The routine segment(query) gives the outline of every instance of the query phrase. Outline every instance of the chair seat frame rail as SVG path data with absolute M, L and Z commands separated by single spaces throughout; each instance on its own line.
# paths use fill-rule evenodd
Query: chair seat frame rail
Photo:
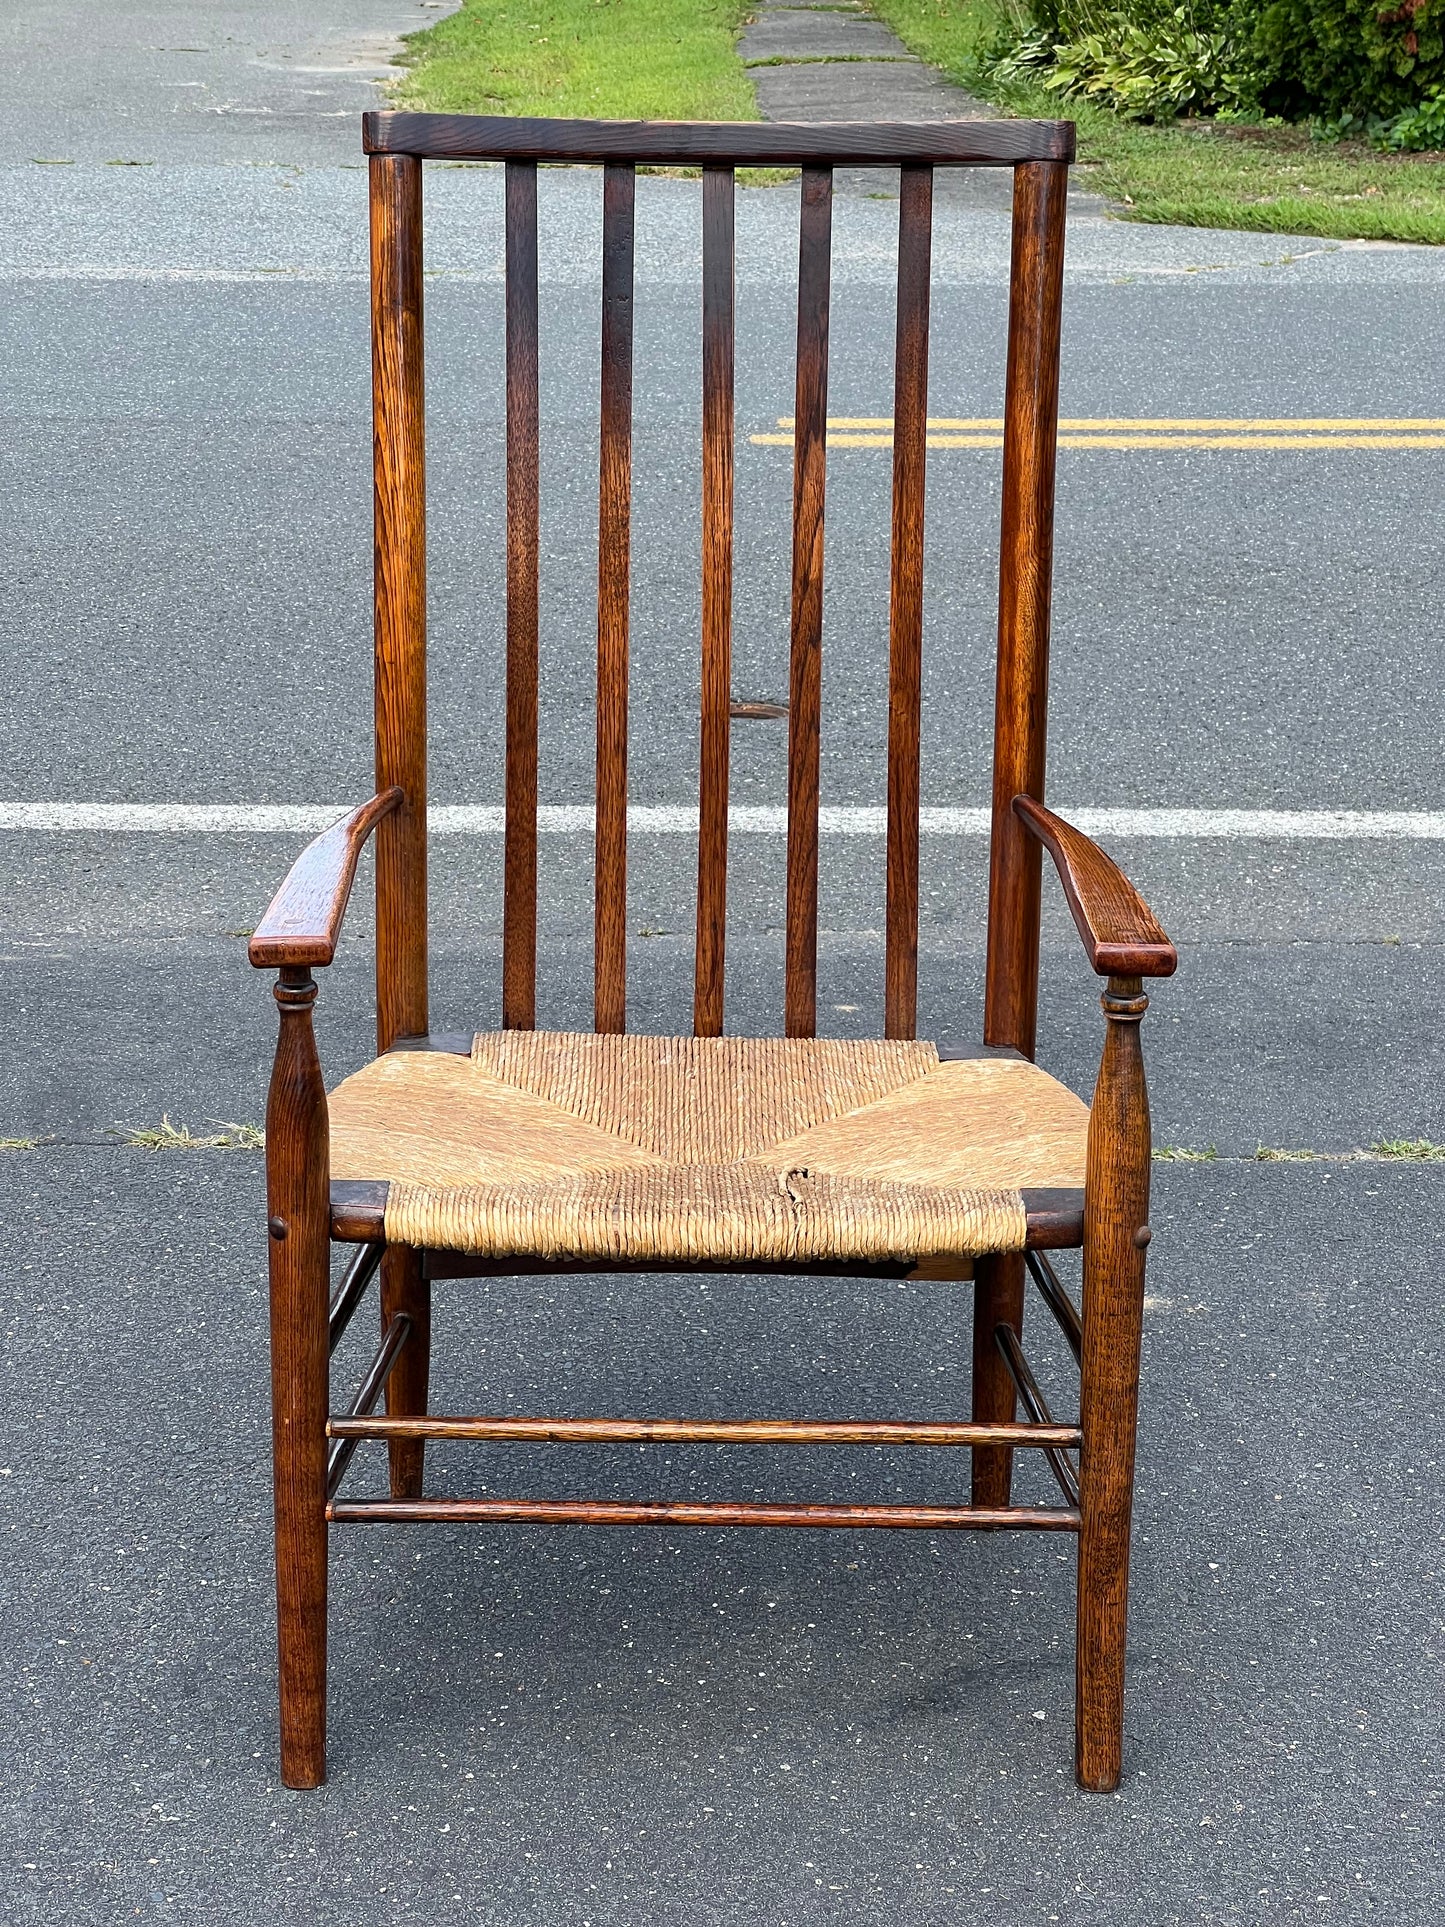
M 575 122 L 376 112 L 363 121 L 370 170 L 375 522 L 375 794 L 303 852 L 249 943 L 252 963 L 275 970 L 279 1033 L 266 1122 L 282 1778 L 310 1788 L 325 1779 L 327 1551 L 332 1523 L 448 1521 L 1053 1531 L 1077 1537 L 1076 1774 L 1084 1788 L 1112 1789 L 1121 1773 L 1127 1593 L 1151 1135 L 1139 1035 L 1144 981 L 1176 967 L 1170 940 L 1110 859 L 1042 803 L 1065 197 L 1074 130 L 1069 123 L 1012 121 L 808 126 Z M 312 1022 L 317 970 L 332 963 L 361 851 L 375 839 L 377 1049 L 457 1047 L 429 1036 L 427 991 L 426 626 L 422 181 L 425 160 L 504 162 L 507 578 L 503 1026 L 536 1025 L 539 515 L 537 166 L 554 161 L 603 168 L 596 750 L 595 1028 L 626 1027 L 627 708 L 630 554 L 634 178 L 639 164 L 702 168 L 702 623 L 694 1032 L 723 1033 L 733 552 L 734 169 L 763 163 L 801 168 L 790 659 L 784 1033 L 815 1034 L 821 668 L 832 186 L 837 165 L 897 166 L 900 185 L 890 605 L 884 1037 L 916 1034 L 923 549 L 933 174 L 938 166 L 999 166 L 1014 170 L 984 1044 L 1034 1056 L 1042 852 L 1050 854 L 1103 994 L 1104 1038 L 1081 1192 L 1028 1194 L 1028 1249 L 927 1265 L 811 1265 L 810 1270 L 973 1279 L 973 1395 L 967 1420 L 436 1416 L 427 1406 L 433 1279 L 565 1268 L 547 1260 L 475 1260 L 386 1242 L 382 1204 L 364 1185 L 331 1183 L 328 1105 Z M 970 1452 L 971 1499 L 959 1504 L 689 1503 L 427 1496 L 422 1485 L 427 1440 L 914 1446 Z M 1078 1421 L 1056 1421 L 1021 1345 L 1025 1280 L 1030 1274 L 1080 1370 Z M 377 1278 L 382 1340 L 353 1400 L 332 1411 L 329 1358 Z M 387 1445 L 388 1496 L 343 1497 L 352 1458 L 368 1440 Z M 1039 1450 L 1060 1492 L 1054 1505 L 1013 1501 L 1014 1452 Z M 1083 1304 L 1076 1310 L 1046 1251 L 1082 1245 Z M 333 1294 L 332 1244 L 356 1248 Z

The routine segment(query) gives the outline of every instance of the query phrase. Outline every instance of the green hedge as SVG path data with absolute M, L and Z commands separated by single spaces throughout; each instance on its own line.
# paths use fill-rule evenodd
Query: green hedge
M 1239 37 L 1261 82 L 1261 105 L 1286 117 L 1325 116 L 1390 117 L 1415 107 L 1445 83 L 1445 0 L 1407 0 L 1395 7 L 1372 0 L 1236 0 Z
M 1032 0 L 1030 28 L 1008 34 L 999 69 L 1026 72 L 1060 94 L 1080 93 L 1141 119 L 1169 119 L 1180 113 L 1262 114 L 1315 122 L 1396 147 L 1438 146 L 1445 129 L 1445 100 L 1434 101 L 1445 88 L 1445 0 L 1241 0 Z

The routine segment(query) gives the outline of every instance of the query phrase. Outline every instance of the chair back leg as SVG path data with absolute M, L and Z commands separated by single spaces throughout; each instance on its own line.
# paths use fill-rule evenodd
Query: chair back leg
M 1086 1790 L 1112 1791 L 1121 1773 L 1128 1579 L 1138 1394 L 1151 1152 L 1149 1111 L 1138 1027 L 1147 1005 L 1139 979 L 1111 978 L 1101 1001 L 1107 1019 L 1105 1046 L 1089 1126 L 1084 1239 L 1081 1384 L 1081 1524 L 1079 1537 L 1076 1656 L 1076 1776 Z
M 1016 1415 L 1016 1386 L 994 1336 L 998 1325 L 1005 1324 L 1021 1337 L 1025 1288 L 1025 1266 L 1022 1254 L 1006 1254 L 975 1259 L 972 1376 L 972 1419 L 978 1423 L 1012 1423 Z M 1000 1507 L 1010 1504 L 1013 1452 L 1010 1446 L 988 1445 L 973 1448 L 971 1500 L 975 1506 Z
M 430 1283 L 422 1275 L 420 1252 L 406 1246 L 392 1245 L 384 1253 L 381 1271 L 381 1329 L 385 1335 L 398 1313 L 411 1320 L 408 1336 L 386 1382 L 386 1410 L 390 1417 L 423 1417 L 428 1411 L 431 1293 Z M 388 1441 L 390 1488 L 393 1498 L 418 1498 L 423 1494 L 424 1440 L 398 1439 Z

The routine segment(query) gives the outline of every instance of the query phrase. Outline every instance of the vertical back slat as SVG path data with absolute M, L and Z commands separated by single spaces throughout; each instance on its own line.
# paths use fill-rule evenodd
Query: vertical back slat
M 633 300 L 634 169 L 629 165 L 607 164 L 604 169 L 600 455 L 595 888 L 595 1029 L 620 1033 L 626 1026 L 626 913 L 627 763 Z
M 703 430 L 702 505 L 702 629 L 698 873 L 694 1009 L 694 1033 L 714 1037 L 723 1031 L 730 733 L 734 456 L 734 176 L 731 168 L 709 166 L 703 173 L 703 320 L 702 324 Z
M 916 1026 L 919 850 L 921 660 L 931 238 L 932 168 L 904 165 L 900 181 L 899 256 L 895 381 L 891 576 L 885 992 L 885 1037 L 913 1038 Z
M 1067 164 L 1029 161 L 1015 169 L 1008 364 L 1006 385 L 998 648 L 989 912 L 984 1041 L 1034 1055 L 1039 951 L 1040 849 L 1011 812 L 1012 798 L 1021 792 L 1042 800 L 1044 783 L 1054 493 Z
M 507 557 L 505 843 L 502 1021 L 505 1028 L 532 1028 L 535 1023 L 537 870 L 539 470 L 537 171 L 535 161 L 506 164 L 505 215 L 506 253 L 506 431 Z
M 386 1052 L 397 1037 L 427 1031 L 426 591 L 421 162 L 413 156 L 373 156 L 370 162 L 374 456 L 375 765 L 377 790 L 400 785 L 405 801 L 381 821 L 376 831 L 377 991 L 378 1050 Z
M 832 168 L 809 166 L 802 170 L 795 419 L 785 984 L 785 1033 L 792 1038 L 815 1033 L 818 858 L 819 748 L 832 178 Z

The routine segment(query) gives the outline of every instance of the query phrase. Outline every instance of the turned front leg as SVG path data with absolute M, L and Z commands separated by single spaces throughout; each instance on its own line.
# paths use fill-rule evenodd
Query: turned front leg
M 328 1409 L 329 1139 L 327 1103 L 310 1019 L 317 988 L 307 970 L 283 968 L 274 993 L 282 1016 L 268 1101 L 266 1127 L 281 1764 L 284 1783 L 295 1788 L 317 1787 L 325 1778 L 327 1556 L 325 1429 Z
M 1088 1131 L 1083 1267 L 1080 1492 L 1076 1664 L 1076 1774 L 1081 1788 L 1108 1792 L 1118 1784 L 1121 1770 L 1128 1582 L 1143 1295 L 1148 1227 L 1151 1145 L 1150 1117 L 1138 1025 L 1148 1005 L 1138 978 L 1113 977 L 1101 1000 L 1106 1020 L 1105 1044 Z

